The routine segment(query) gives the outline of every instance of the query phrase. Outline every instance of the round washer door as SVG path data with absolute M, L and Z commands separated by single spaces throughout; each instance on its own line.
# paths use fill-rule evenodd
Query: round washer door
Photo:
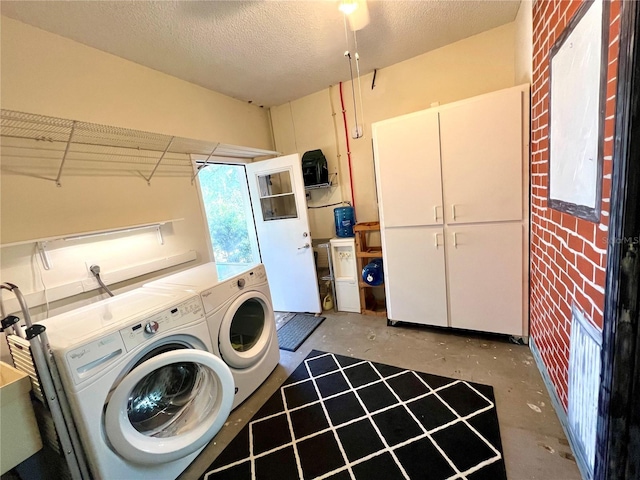
M 192 349 L 181 349 L 161 353 L 143 362 L 126 375 L 113 391 L 105 412 L 105 426 L 107 437 L 116 452 L 129 461 L 140 464 L 155 464 L 169 462 L 185 457 L 207 444 L 222 427 L 230 412 L 234 396 L 235 387 L 231 371 L 221 359 L 208 352 Z
M 273 310 L 269 300 L 265 295 L 258 291 L 248 291 L 239 296 L 228 308 L 222 320 L 219 335 L 219 345 L 221 356 L 228 365 L 237 368 L 248 368 L 261 360 L 267 351 L 275 329 L 275 320 Z

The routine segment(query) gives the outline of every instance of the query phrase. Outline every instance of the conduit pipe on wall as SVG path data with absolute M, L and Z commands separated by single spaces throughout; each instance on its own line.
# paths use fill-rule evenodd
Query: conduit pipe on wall
M 339 166 L 341 162 L 341 155 L 340 150 L 338 129 L 337 125 L 336 114 L 333 99 L 333 85 L 330 85 L 328 90 L 333 124 L 334 130 L 334 137 L 336 144 L 336 155 L 338 162 Z
M 344 104 L 343 89 L 343 83 L 339 82 L 339 88 L 340 98 L 345 134 L 348 165 L 350 185 L 352 206 L 354 209 L 354 214 L 356 205 L 355 200 L 353 184 L 353 179 L 351 157 L 349 135 L 345 108 Z

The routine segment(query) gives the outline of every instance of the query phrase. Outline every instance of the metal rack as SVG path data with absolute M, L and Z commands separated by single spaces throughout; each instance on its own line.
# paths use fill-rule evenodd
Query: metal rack
M 322 282 L 329 282 L 331 287 L 331 292 L 326 293 L 331 293 L 333 301 L 334 309 L 333 307 L 334 312 L 337 312 L 337 306 L 335 282 L 335 276 L 330 251 L 330 244 L 328 239 L 320 239 L 312 242 L 315 250 L 316 248 L 319 254 L 321 248 L 323 252 L 323 259 L 326 258 L 327 267 L 325 269 L 322 260 L 318 258 L 316 267 L 317 271 L 319 286 L 320 288 Z M 321 299 L 322 301 L 322 294 Z
M 63 174 L 86 175 L 129 175 L 133 173 L 141 177 L 149 184 L 154 176 L 194 176 L 192 163 L 192 155 L 206 158 L 203 165 L 212 160 L 247 159 L 280 155 L 278 152 L 223 144 L 212 141 L 206 141 L 91 123 L 2 109 L 0 113 L 0 126 L 2 169 L 9 172 L 33 176 L 54 182 L 60 187 Z
M 305 186 L 305 190 L 312 190 L 324 188 L 328 188 L 334 186 L 336 186 L 335 181 L 337 177 L 337 173 L 335 172 L 329 174 L 328 181 L 327 183 Z
M 90 478 L 81 442 L 76 429 L 69 404 L 63 389 L 59 373 L 50 349 L 45 326 L 32 323 L 28 306 L 24 297 L 16 285 L 5 282 L 0 287 L 13 292 L 19 302 L 26 330 L 22 328 L 20 318 L 10 315 L 1 320 L 2 330 L 6 335 L 10 351 L 15 367 L 28 375 L 31 380 L 34 397 L 34 408 L 44 439 L 54 452 L 58 454 L 60 463 L 58 467 L 60 479 L 81 480 Z M 0 316 L 4 317 L 4 309 L 0 301 Z

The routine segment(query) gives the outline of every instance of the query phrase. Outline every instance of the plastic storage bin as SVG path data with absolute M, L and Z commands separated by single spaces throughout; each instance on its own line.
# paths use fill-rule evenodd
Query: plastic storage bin
M 352 207 L 339 207 L 334 209 L 335 226 L 336 230 L 336 236 L 341 238 L 354 237 L 353 226 L 356 224 L 354 208 Z

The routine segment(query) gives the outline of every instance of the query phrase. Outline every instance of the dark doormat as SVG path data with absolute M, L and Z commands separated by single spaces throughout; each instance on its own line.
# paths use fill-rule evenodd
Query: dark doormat
M 487 480 L 506 479 L 493 387 L 414 371 L 314 350 L 264 405 L 212 464 L 202 478 L 209 480 L 275 479 L 279 480 L 325 478 L 340 480 L 452 479 Z
M 295 352 L 297 349 L 325 319 L 325 317 L 317 317 L 313 315 L 297 313 L 292 318 L 277 331 L 278 340 L 280 349 Z

